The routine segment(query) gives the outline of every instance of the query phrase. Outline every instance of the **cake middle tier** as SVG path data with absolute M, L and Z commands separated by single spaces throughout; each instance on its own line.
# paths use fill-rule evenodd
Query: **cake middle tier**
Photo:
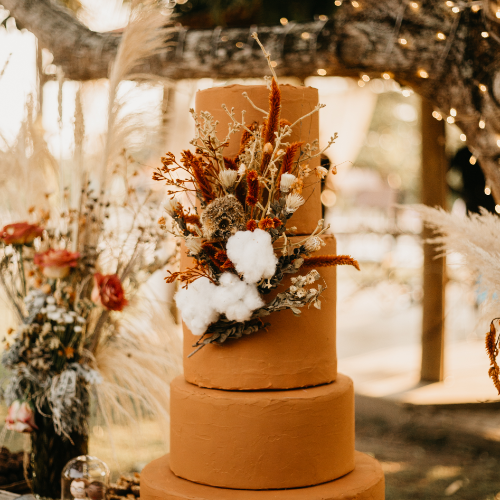
M 314 485 L 334 480 L 352 471 L 355 465 L 354 450 L 354 395 L 352 380 L 340 373 L 335 382 L 317 387 L 280 391 L 227 391 L 202 388 L 189 383 L 181 376 L 171 383 L 171 440 L 170 467 L 177 476 L 194 482 L 226 488 L 255 490 L 296 488 Z
M 321 311 L 311 306 L 302 308 L 300 316 L 295 316 L 291 310 L 276 312 L 263 318 L 263 321 L 270 324 L 267 328 L 235 340 L 228 340 L 223 344 L 207 345 L 191 357 L 187 357 L 194 351 L 193 343 L 198 339 L 184 324 L 184 373 L 186 380 L 202 387 L 230 390 L 288 389 L 318 385 L 333 382 L 337 374 L 336 341 L 336 267 L 317 267 L 323 279 L 313 284 L 327 286 L 320 298 L 321 302 Z M 336 255 L 336 242 L 333 235 L 326 235 L 321 237 L 325 244 L 313 256 Z M 278 288 L 262 298 L 268 303 L 279 293 L 283 293 L 291 284 L 291 277 L 296 275 L 287 274 Z M 195 265 L 184 253 L 181 262 L 181 269 Z M 300 267 L 298 274 L 305 275 L 315 267 Z M 294 243 L 305 240 L 303 236 L 289 238 Z M 280 239 L 275 245 L 283 244 Z

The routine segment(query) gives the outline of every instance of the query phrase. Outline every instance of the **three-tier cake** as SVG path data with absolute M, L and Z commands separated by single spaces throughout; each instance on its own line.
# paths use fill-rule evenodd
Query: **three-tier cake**
M 154 461 L 143 470 L 141 477 L 141 500 L 350 500 L 384 500 L 384 477 L 380 466 L 375 459 L 354 450 L 354 393 L 351 379 L 337 372 L 336 347 L 336 267 L 321 269 L 327 287 L 322 296 L 323 308 L 319 311 L 305 308 L 298 318 L 289 310 L 276 313 L 270 318 L 271 327 L 236 340 L 230 340 L 221 345 L 207 345 L 193 356 L 188 358 L 197 339 L 184 324 L 184 375 L 177 378 L 171 383 L 171 453 Z M 223 135 L 230 118 L 220 105 L 235 109 L 236 116 L 246 109 L 246 123 L 262 121 L 262 112 L 256 108 L 267 108 L 268 91 L 265 86 L 232 85 L 197 92 L 196 111 L 209 111 L 219 123 L 218 129 Z M 314 109 L 318 101 L 318 92 L 315 88 L 281 85 L 281 116 L 292 123 Z M 302 193 L 307 202 L 292 220 L 297 232 L 295 238 L 311 233 L 321 216 L 320 183 L 313 183 Z M 295 129 L 289 140 L 311 142 L 318 137 L 319 125 L 318 112 L 305 117 Z M 321 236 L 326 244 L 317 254 L 335 255 L 334 236 Z M 233 135 L 225 154 L 236 155 L 240 139 Z M 250 106 L 244 91 L 256 107 Z

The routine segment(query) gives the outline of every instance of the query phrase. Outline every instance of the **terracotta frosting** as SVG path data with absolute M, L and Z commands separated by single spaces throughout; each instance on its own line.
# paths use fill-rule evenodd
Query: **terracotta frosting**
M 241 112 L 245 110 L 245 123 L 249 125 L 254 122 L 262 123 L 264 119 L 263 113 L 254 109 L 242 94 L 245 91 L 256 106 L 266 111 L 268 110 L 268 96 L 269 92 L 264 85 L 231 85 L 223 87 L 216 87 L 196 92 L 195 106 L 196 112 L 207 111 L 219 122 L 217 131 L 219 139 L 223 140 L 228 132 L 228 126 L 231 120 L 221 106 L 225 104 L 229 110 L 234 107 L 236 120 L 241 121 Z M 293 123 L 300 118 L 314 109 L 318 102 L 318 90 L 311 87 L 299 87 L 288 85 L 280 85 L 282 100 L 281 117 Z M 291 219 L 291 225 L 298 227 L 298 234 L 309 234 L 313 231 L 322 215 L 321 200 L 320 202 L 321 188 L 317 178 L 312 175 L 306 179 L 303 195 L 307 202 Z M 319 137 L 319 113 L 314 113 L 295 126 L 291 136 L 287 137 L 287 142 L 305 141 L 311 143 Z M 234 157 L 238 152 L 241 136 L 240 132 L 231 136 L 229 146 L 225 151 L 225 156 Z M 312 169 L 320 164 L 319 158 L 313 158 L 309 164 Z
M 308 486 L 332 480 L 342 476 L 354 469 L 354 397 L 352 380 L 340 373 L 335 383 L 310 388 L 284 391 L 225 391 L 201 388 L 186 382 L 181 375 L 171 383 L 171 468 L 175 474 L 188 480 L 220 487 L 240 489 L 278 489 Z
M 300 316 L 294 316 L 291 311 L 280 311 L 265 318 L 271 325 L 267 329 L 236 340 L 230 340 L 221 345 L 210 345 L 206 346 L 190 358 L 186 357 L 194 350 L 192 346 L 198 337 L 192 334 L 184 324 L 184 374 L 187 381 L 203 387 L 238 390 L 284 389 L 313 386 L 328 383 L 335 380 L 337 373 L 336 342 L 336 267 L 318 269 L 328 286 L 322 296 L 322 310 L 303 308 Z M 327 245 L 313 255 L 336 254 L 335 238 L 331 236 L 322 237 Z M 191 265 L 187 256 L 182 251 L 181 267 Z M 283 291 L 290 284 L 287 277 L 277 291 Z M 266 303 L 274 295 L 265 296 Z M 308 270 L 304 269 L 301 274 L 306 274 Z M 291 238 L 296 241 L 302 238 Z
M 238 490 L 212 487 L 188 481 L 180 478 L 170 471 L 168 455 L 154 461 L 144 468 L 141 474 L 141 500 L 148 500 L 384 500 L 384 476 L 379 463 L 374 459 L 357 451 L 355 455 L 356 467 L 352 472 L 337 480 L 306 488 L 279 490 Z

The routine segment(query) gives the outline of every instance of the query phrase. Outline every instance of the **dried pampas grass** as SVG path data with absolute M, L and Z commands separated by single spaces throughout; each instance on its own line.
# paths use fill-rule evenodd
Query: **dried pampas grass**
M 484 315 L 490 315 L 494 309 L 498 312 L 498 300 L 493 296 L 500 291 L 500 248 L 499 244 L 500 226 L 500 217 L 482 209 L 481 214 L 471 214 L 467 217 L 458 217 L 443 210 L 422 205 L 411 207 L 422 216 L 424 223 L 434 231 L 435 235 L 430 241 L 438 245 L 439 250 L 443 252 L 459 252 L 464 258 L 468 269 L 481 277 L 481 290 L 487 293 L 488 299 L 485 304 Z

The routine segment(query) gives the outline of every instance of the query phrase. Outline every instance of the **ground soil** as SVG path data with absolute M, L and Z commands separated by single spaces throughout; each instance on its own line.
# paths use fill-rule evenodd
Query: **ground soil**
M 404 429 L 395 429 L 384 420 L 358 419 L 356 434 L 356 446 L 357 450 L 370 454 L 380 461 L 384 470 L 386 479 L 386 500 L 440 500 L 449 498 L 455 500 L 500 500 L 500 454 L 490 447 L 489 451 L 481 444 L 474 446 L 469 439 L 459 440 L 441 439 L 431 435 L 425 436 L 420 433 L 418 437 Z

